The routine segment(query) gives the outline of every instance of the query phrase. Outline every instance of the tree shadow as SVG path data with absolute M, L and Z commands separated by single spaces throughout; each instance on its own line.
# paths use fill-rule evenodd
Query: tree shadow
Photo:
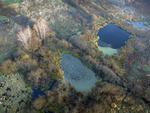
M 7 6 L 1 2 L 0 3 L 0 16 L 4 16 L 12 20 L 16 23 L 24 27 L 30 26 L 31 28 L 34 24 L 34 22 L 28 17 L 24 15 L 22 15 L 15 11 L 14 9 Z

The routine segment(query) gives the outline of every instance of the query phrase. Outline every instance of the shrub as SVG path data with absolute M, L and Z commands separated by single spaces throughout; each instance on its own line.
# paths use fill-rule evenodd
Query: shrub
M 34 102 L 33 100 L 33 106 L 36 110 L 40 110 L 45 106 L 46 106 L 47 101 L 45 97 L 41 97 L 37 98 Z
M 17 72 L 17 67 L 16 63 L 10 60 L 6 60 L 0 67 L 0 71 L 5 74 L 9 74 Z
M 29 76 L 28 79 L 29 81 L 30 79 L 30 83 L 31 82 L 36 86 L 40 85 L 44 85 L 47 79 L 47 75 L 43 69 L 39 68 L 38 69 L 31 71 L 28 76 Z
M 25 107 L 28 106 L 31 97 L 30 96 L 32 91 L 31 88 L 26 85 L 23 79 L 22 75 L 18 74 L 14 74 L 4 75 L 0 74 L 0 83 L 4 83 L 3 84 L 0 88 L 0 113 L 25 113 Z

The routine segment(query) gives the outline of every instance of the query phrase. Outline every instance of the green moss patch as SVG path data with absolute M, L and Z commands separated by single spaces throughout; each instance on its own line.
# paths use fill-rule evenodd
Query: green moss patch
M 4 3 L 7 4 L 20 3 L 23 1 L 21 0 L 3 0 Z
M 1 16 L 0 14 L 0 22 L 8 22 L 9 20 L 10 19 L 5 16 Z

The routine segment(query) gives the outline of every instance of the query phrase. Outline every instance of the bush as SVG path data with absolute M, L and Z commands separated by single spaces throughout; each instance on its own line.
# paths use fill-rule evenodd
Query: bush
M 6 60 L 0 67 L 0 71 L 5 74 L 7 74 L 16 73 L 17 71 L 17 67 L 16 63 L 10 60 Z
M 14 74 L 4 75 L 0 74 L 0 83 L 3 84 L 0 88 L 1 88 L 0 93 L 0 113 L 26 113 L 25 110 L 26 110 L 25 107 L 28 106 L 31 98 L 31 92 L 32 92 L 31 88 L 26 85 L 23 79 L 22 75 L 18 74 Z
M 33 100 L 33 107 L 37 110 L 39 111 L 40 110 L 45 106 L 46 106 L 47 101 L 45 97 L 41 97 L 37 98 L 34 102 Z

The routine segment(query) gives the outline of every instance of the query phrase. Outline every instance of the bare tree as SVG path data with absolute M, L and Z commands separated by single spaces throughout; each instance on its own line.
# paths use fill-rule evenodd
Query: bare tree
M 52 29 L 51 31 L 47 23 L 44 19 L 41 18 L 40 17 L 31 29 L 28 25 L 27 27 L 22 29 L 17 33 L 18 41 L 21 42 L 21 43 L 25 49 L 29 49 L 34 50 L 38 48 L 40 46 L 41 46 L 43 40 L 51 34 L 49 33 L 53 33 Z
M 28 47 L 32 40 L 32 31 L 30 27 L 28 25 L 28 27 L 23 29 L 17 33 L 18 41 L 20 41 L 22 44 L 24 48 L 28 49 Z
M 50 29 L 47 22 L 43 19 L 41 18 L 40 17 L 34 25 L 33 28 L 36 32 L 37 36 L 37 37 L 41 39 L 41 40 L 45 39 L 48 35 L 48 34 L 50 31 Z

